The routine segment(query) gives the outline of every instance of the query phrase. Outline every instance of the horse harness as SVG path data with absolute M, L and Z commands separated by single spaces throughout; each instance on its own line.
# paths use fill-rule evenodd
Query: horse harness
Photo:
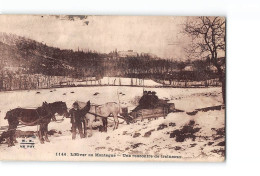
M 18 120 L 23 124 L 29 126 L 34 124 L 47 117 L 47 116 L 54 115 L 51 113 L 46 114 L 48 115 L 42 116 L 41 116 L 37 110 L 36 108 L 35 110 L 36 112 L 39 118 L 39 119 L 36 120 L 32 122 L 28 123 L 24 122 L 20 119 Z

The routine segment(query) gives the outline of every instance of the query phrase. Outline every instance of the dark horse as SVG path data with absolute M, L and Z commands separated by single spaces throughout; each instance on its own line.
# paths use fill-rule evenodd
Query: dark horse
M 48 125 L 51 121 L 51 119 L 55 121 L 56 121 L 55 114 L 56 112 L 60 115 L 66 116 L 68 115 L 66 103 L 62 102 L 57 102 L 51 103 L 43 102 L 42 106 L 35 109 L 31 109 L 17 108 L 11 110 L 6 113 L 6 115 L 5 119 L 7 119 L 9 124 L 9 127 L 7 133 L 9 133 L 10 140 L 9 141 L 8 146 L 14 146 L 15 136 L 15 132 L 19 122 L 24 125 L 29 126 L 31 126 L 40 125 L 39 133 L 38 134 L 40 142 L 43 144 L 44 142 L 43 135 L 44 137 L 46 142 L 50 142 L 48 138 Z

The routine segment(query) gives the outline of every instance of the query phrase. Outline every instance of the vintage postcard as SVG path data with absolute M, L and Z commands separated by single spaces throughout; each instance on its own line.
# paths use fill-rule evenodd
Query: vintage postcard
M 189 162 L 198 161 L 219 162 L 225 160 L 226 152 L 225 126 L 226 68 L 226 24 L 225 17 L 213 16 L 184 17 L 166 16 L 107 16 L 61 15 L 0 15 L 0 156 L 0 160 L 51 161 L 160 161 Z

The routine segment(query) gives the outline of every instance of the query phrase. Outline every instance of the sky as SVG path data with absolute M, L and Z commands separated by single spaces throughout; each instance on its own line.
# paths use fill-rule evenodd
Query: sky
M 141 52 L 154 54 L 162 58 L 169 58 L 181 60 L 186 59 L 184 49 L 190 42 L 187 36 L 182 33 L 183 29 L 183 25 L 186 21 L 186 17 L 160 16 L 65 16 L 33 15 L 0 15 L 0 32 L 10 33 L 36 40 L 36 41 L 45 43 L 50 46 L 58 47 L 62 49 L 71 49 L 76 50 L 79 48 L 83 50 L 93 50 L 104 53 L 108 53 L 116 49 L 119 51 L 133 50 L 141 54 Z

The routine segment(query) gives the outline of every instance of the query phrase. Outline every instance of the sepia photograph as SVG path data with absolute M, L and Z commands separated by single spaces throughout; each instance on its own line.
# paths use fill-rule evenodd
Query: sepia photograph
M 0 160 L 51 161 L 126 161 L 223 162 L 226 158 L 226 18 L 222 16 L 130 16 L 64 15 L 0 15 Z

